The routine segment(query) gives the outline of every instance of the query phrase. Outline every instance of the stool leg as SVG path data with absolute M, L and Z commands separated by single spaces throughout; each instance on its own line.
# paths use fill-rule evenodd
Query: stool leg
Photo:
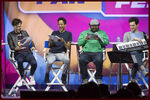
M 77 71 L 79 79 L 79 83 L 81 86 L 81 77 L 79 65 L 78 63 L 78 73 Z
M 11 89 L 8 94 L 9 96 L 15 88 L 19 82 L 20 80 L 21 82 L 21 77 L 19 77 L 16 82 Z
M 120 88 L 122 88 L 122 82 L 123 84 L 122 79 L 122 64 L 118 64 L 120 65 Z
M 67 73 L 68 73 L 68 89 L 69 87 L 69 75 L 70 77 L 69 73 L 69 69 Z
M 111 63 L 110 69 L 109 80 L 109 87 L 110 89 L 111 79 L 112 67 L 113 64 Z
M 119 65 L 118 63 L 118 67 L 117 80 L 117 92 L 119 89 L 119 79 L 120 71 L 119 73 L 120 70 Z

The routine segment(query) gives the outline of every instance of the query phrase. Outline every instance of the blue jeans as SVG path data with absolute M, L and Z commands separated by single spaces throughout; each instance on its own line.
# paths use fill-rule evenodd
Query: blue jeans
M 87 66 L 90 61 L 91 63 L 91 61 L 95 64 L 96 68 L 96 72 L 95 77 L 97 79 L 102 79 L 102 74 L 103 60 L 103 53 L 101 52 L 82 52 L 84 53 L 80 54 L 79 61 L 80 68 L 82 77 L 82 79 L 88 79 L 89 75 L 88 77 L 87 67 L 89 66 Z
M 131 76 L 134 80 L 135 79 L 137 72 L 139 68 L 139 66 L 140 68 L 142 64 L 143 65 L 142 59 L 143 57 L 143 52 L 141 51 L 134 51 L 129 54 L 134 55 L 135 55 L 137 62 L 138 63 L 133 63 L 131 74 Z
M 32 52 L 18 52 L 20 53 L 15 53 L 15 58 L 18 64 L 18 65 L 19 72 L 22 78 L 24 75 L 23 61 L 24 62 L 28 62 L 31 66 L 31 70 L 30 75 L 33 75 L 37 67 L 37 63 L 34 57 Z

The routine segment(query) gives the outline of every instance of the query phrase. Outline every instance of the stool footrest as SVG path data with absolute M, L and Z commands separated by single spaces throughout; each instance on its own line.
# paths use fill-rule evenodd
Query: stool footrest
M 47 83 L 47 85 L 63 85 L 65 84 L 55 83 Z

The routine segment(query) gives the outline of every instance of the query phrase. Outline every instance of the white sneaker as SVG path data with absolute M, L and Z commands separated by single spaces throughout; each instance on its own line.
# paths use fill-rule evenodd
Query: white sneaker
M 146 71 L 141 72 L 145 75 L 143 76 L 146 77 L 148 76 L 148 72 Z
M 130 83 L 131 82 L 136 82 L 137 84 L 137 80 L 135 79 L 131 79 Z
M 102 84 L 102 80 L 100 79 L 96 79 L 97 83 L 98 84 Z
M 87 84 L 88 83 L 88 79 L 83 79 L 82 85 L 83 84 Z
M 146 78 L 148 75 L 148 73 L 144 66 L 142 65 L 143 66 L 139 67 L 140 71 L 141 69 L 142 75 L 143 73 Z
M 29 85 L 35 85 L 35 81 L 33 76 L 29 76 L 30 81 Z

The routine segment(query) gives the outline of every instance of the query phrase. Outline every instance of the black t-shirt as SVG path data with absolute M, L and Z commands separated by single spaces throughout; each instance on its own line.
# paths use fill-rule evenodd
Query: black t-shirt
M 21 42 L 21 40 L 25 37 L 20 33 L 18 33 L 17 38 L 18 38 L 18 42 L 22 43 Z M 30 48 L 28 47 L 25 48 L 18 51 L 15 52 L 25 52 L 30 51 Z
M 52 44 L 52 48 L 51 46 L 50 52 L 55 53 L 67 52 L 65 51 L 67 50 L 63 42 L 59 41 L 57 42 L 53 42 Z M 53 31 L 51 35 L 54 35 L 64 39 L 66 42 L 70 42 L 68 41 L 72 42 L 72 36 L 71 32 L 67 31 L 66 31 L 62 33 L 61 33 L 58 31 Z

